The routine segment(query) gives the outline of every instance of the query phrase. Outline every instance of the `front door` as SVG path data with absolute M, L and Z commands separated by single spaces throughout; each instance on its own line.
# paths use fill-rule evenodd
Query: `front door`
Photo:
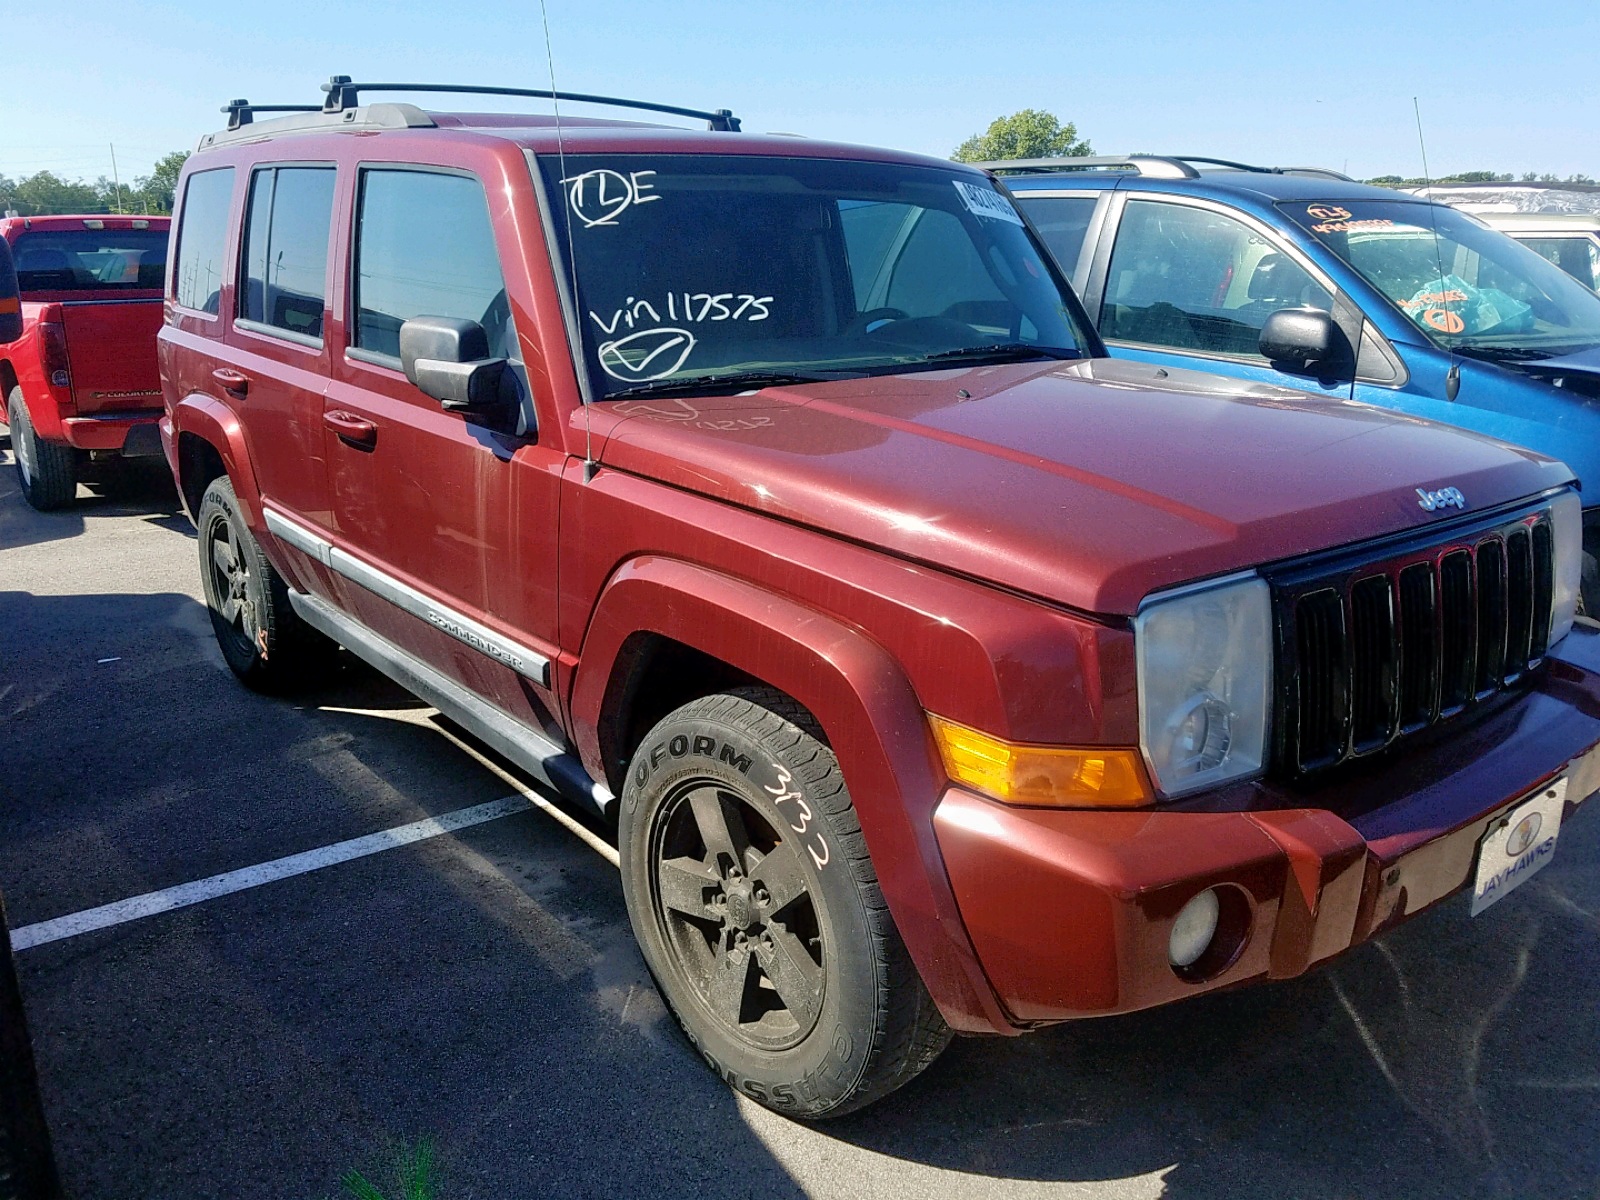
M 381 635 L 519 719 L 541 728 L 556 711 L 545 662 L 555 656 L 555 542 L 561 451 L 540 441 L 526 402 L 520 420 L 496 425 L 444 408 L 406 379 L 399 358 L 399 327 L 412 316 L 465 318 L 484 325 L 492 357 L 509 358 L 526 401 L 526 383 L 484 188 L 476 176 L 421 167 L 363 166 L 353 196 L 346 348 L 335 368 L 323 415 L 336 543 L 358 561 L 335 580 L 344 606 Z
M 1311 307 L 1333 312 L 1334 294 L 1287 246 L 1253 225 L 1211 205 L 1152 198 L 1130 198 L 1124 206 L 1104 280 L 1099 282 L 1099 331 L 1114 356 L 1288 386 L 1318 394 L 1350 397 L 1350 380 L 1326 381 L 1277 370 L 1259 353 L 1258 339 L 1268 317 L 1281 309 Z

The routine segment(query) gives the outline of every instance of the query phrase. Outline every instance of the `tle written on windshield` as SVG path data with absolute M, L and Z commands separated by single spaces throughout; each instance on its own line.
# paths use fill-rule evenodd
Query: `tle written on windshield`
M 904 371 L 971 362 L 1082 356 L 1096 344 L 1079 307 L 1009 200 L 978 175 L 915 166 L 814 159 L 631 155 L 547 157 L 541 160 L 549 196 L 561 199 L 554 241 L 574 288 L 592 396 L 598 399 L 721 382 L 747 386 Z

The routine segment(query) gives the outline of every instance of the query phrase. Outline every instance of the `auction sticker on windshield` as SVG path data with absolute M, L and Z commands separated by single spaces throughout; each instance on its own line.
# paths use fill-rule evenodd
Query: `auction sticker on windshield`
M 975 215 L 1009 222 L 1019 226 L 1023 225 L 1023 220 L 1011 203 L 996 190 L 956 180 L 954 185 L 968 210 Z
M 1478 870 L 1473 890 L 1471 915 L 1476 916 L 1529 879 L 1553 860 L 1565 802 L 1568 780 L 1562 777 L 1496 822 L 1481 841 Z

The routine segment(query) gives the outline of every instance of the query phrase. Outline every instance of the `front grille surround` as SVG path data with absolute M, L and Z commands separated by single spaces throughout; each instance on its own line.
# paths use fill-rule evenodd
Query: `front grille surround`
M 1554 575 L 1552 530 L 1548 501 L 1509 513 L 1486 517 L 1264 571 L 1273 595 L 1276 682 L 1272 739 L 1274 774 L 1306 775 L 1381 752 L 1402 739 L 1459 716 L 1514 687 L 1541 664 L 1546 650 Z

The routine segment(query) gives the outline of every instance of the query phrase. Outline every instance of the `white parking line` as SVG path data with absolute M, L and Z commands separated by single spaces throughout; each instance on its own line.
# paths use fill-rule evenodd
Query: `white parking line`
M 551 811 L 550 803 L 530 791 L 341 842 L 15 929 L 11 932 L 12 949 L 18 951 L 173 910 L 420 841 L 538 807 Z

